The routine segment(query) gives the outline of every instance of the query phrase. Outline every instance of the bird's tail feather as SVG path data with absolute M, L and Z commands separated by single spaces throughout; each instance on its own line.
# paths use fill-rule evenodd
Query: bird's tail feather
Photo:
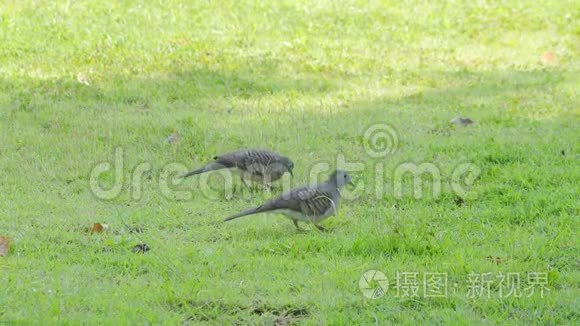
M 227 167 L 223 165 L 218 163 L 211 163 L 201 168 L 190 171 L 184 174 L 180 175 L 181 178 L 185 178 L 190 176 L 207 172 L 222 169 Z
M 245 216 L 250 215 L 261 213 L 268 211 L 270 209 L 264 209 L 264 206 L 262 206 L 255 208 L 251 208 L 234 215 L 231 216 L 223 220 L 225 222 L 241 217 Z

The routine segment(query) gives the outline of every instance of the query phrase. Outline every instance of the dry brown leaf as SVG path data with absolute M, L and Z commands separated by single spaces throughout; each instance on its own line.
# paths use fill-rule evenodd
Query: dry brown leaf
M 498 265 L 502 263 L 503 261 L 504 260 L 500 257 L 488 256 L 486 258 L 493 263 L 497 264 Z
M 0 236 L 0 257 L 2 256 L 6 256 L 8 253 L 10 249 L 10 238 L 2 236 Z
M 108 225 L 106 224 L 98 223 L 94 223 L 90 230 L 90 232 L 95 233 L 100 233 L 108 229 Z
M 557 59 L 555 53 L 551 51 L 545 51 L 541 56 L 541 62 L 545 65 L 557 64 Z

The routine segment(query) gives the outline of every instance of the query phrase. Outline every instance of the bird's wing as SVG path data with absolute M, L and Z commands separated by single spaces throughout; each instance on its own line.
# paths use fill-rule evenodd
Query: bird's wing
M 255 174 L 263 174 L 264 167 L 279 161 L 280 157 L 278 154 L 267 150 L 253 149 L 245 149 L 224 154 L 215 157 L 216 162 L 226 165 L 238 167 L 239 168 L 251 172 L 255 172 Z
M 334 208 L 335 205 L 332 192 L 320 186 L 308 186 L 306 187 L 298 188 L 272 201 L 272 204 L 268 205 L 281 209 L 289 209 L 300 213 L 307 216 L 320 216 L 325 214 L 330 208 Z

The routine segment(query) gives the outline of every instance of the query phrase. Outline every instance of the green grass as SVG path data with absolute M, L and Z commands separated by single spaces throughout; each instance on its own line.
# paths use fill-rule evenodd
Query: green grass
M 192 5 L 179 1 L 8 1 L 0 3 L 0 235 L 13 237 L 10 255 L 0 258 L 0 321 L 50 324 L 211 323 L 414 324 L 418 321 L 459 324 L 513 323 L 578 324 L 579 268 L 579 81 L 580 7 L 576 1 L 537 1 L 395 2 L 329 1 L 315 2 L 199 1 Z M 286 218 L 271 215 L 253 216 L 219 225 L 221 218 L 266 200 L 270 194 L 235 192 L 232 198 L 209 199 L 198 190 L 199 177 L 178 186 L 192 194 L 186 201 L 164 195 L 159 184 L 170 162 L 194 168 L 219 153 L 243 147 L 268 147 L 292 157 L 296 164 L 294 185 L 308 183 L 311 167 L 324 161 L 335 167 L 338 155 L 363 164 L 365 169 L 354 174 L 355 183 L 365 186 L 365 197 L 341 203 L 338 215 L 322 223 L 333 231 L 297 233 Z M 490 298 L 467 298 L 468 273 L 519 273 L 536 272 L 548 272 L 550 290 L 543 297 L 499 298 L 498 285 L 492 285 Z M 440 197 L 393 197 L 392 188 L 396 167 L 408 163 L 433 163 L 441 171 L 443 190 Z M 394 289 L 396 272 L 447 272 L 450 286 L 448 298 L 398 298 Z M 99 162 L 113 162 L 116 147 L 123 147 L 125 184 L 121 195 L 111 200 L 100 200 L 89 188 L 89 173 Z M 373 123 L 387 123 L 397 131 L 399 140 L 397 151 L 385 159 L 372 159 L 365 153 L 363 134 Z M 459 207 L 448 185 L 455 167 L 468 161 L 482 170 Z M 366 300 L 357 287 L 360 276 L 370 268 L 384 272 L 392 284 L 384 298 Z M 140 200 L 132 199 L 129 176 L 142 161 L 151 164 Z M 382 163 L 386 194 L 375 197 L 375 165 Z M 457 115 L 473 118 L 475 125 L 455 128 L 448 122 Z M 92 235 L 83 230 L 97 221 L 111 225 L 107 232 Z M 144 242 L 152 248 L 145 254 L 132 253 L 131 247 Z M 541 62 L 542 53 L 554 52 L 555 62 Z M 167 144 L 168 135 L 180 133 L 180 143 Z M 144 233 L 130 233 L 127 227 L 142 226 Z M 412 190 L 411 180 L 404 179 L 405 190 Z M 499 265 L 486 257 L 501 257 Z M 102 182 L 113 181 L 108 173 Z

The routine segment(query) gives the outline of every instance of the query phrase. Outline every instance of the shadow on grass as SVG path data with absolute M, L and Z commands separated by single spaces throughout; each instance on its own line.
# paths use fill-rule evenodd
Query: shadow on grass
M 102 76 L 93 82 L 89 75 L 87 81 L 88 85 L 82 84 L 83 79 L 73 75 L 68 79 L 48 79 L 44 80 L 27 78 L 15 80 L 0 79 L 0 90 L 6 95 L 2 99 L 10 112 L 32 112 L 41 111 L 49 105 L 71 105 L 77 108 L 91 107 L 99 110 L 98 114 L 103 114 L 109 109 L 121 106 L 141 110 L 181 110 L 180 119 L 187 117 L 187 111 L 207 110 L 214 111 L 230 110 L 224 102 L 231 103 L 241 100 L 252 103 L 262 101 L 265 96 L 285 96 L 284 109 L 272 112 L 270 119 L 279 119 L 285 116 L 308 118 L 317 121 L 321 115 L 322 101 L 301 104 L 302 109 L 298 110 L 294 107 L 295 99 L 305 95 L 333 97 L 344 96 L 341 92 L 348 92 L 348 83 L 360 82 L 359 77 L 330 77 L 318 74 L 306 74 L 289 77 L 279 72 L 276 64 L 270 67 L 265 63 L 266 67 L 217 72 L 207 69 L 178 70 L 155 74 L 145 78 L 129 78 L 118 75 Z M 459 71 L 455 72 L 429 71 L 419 75 L 415 72 L 391 71 L 387 76 L 375 76 L 384 80 L 383 95 L 347 95 L 346 109 L 333 111 L 337 113 L 348 113 L 350 119 L 362 119 L 381 113 L 388 108 L 390 113 L 415 115 L 420 113 L 426 116 L 483 110 L 497 112 L 519 106 L 534 109 L 534 100 L 543 95 L 548 97 L 560 84 L 565 82 L 572 73 L 556 68 L 532 71 L 501 71 L 481 72 Z M 553 105 L 560 106 L 554 110 L 565 113 L 573 109 L 574 100 L 561 98 Z M 329 116 L 326 111 L 321 117 L 332 120 L 342 118 Z M 291 124 L 291 128 L 300 129 L 300 124 Z M 260 127 L 257 122 L 249 127 Z
M 40 97 L 57 103 L 66 102 L 107 106 L 112 104 L 146 106 L 150 103 L 165 103 L 169 105 L 180 102 L 185 103 L 197 104 L 203 99 L 236 97 L 237 98 L 248 98 L 289 93 L 302 94 L 312 94 L 330 91 L 335 87 L 330 80 L 311 75 L 295 78 L 260 73 L 256 75 L 246 71 L 234 72 L 218 72 L 207 70 L 187 70 L 156 74 L 149 78 L 138 78 L 132 79 L 112 74 L 94 82 L 88 77 L 72 76 L 68 79 L 37 79 L 25 78 L 17 80 L 0 79 L 0 91 L 4 92 L 7 96 L 12 108 L 30 112 L 35 110 L 34 101 Z

